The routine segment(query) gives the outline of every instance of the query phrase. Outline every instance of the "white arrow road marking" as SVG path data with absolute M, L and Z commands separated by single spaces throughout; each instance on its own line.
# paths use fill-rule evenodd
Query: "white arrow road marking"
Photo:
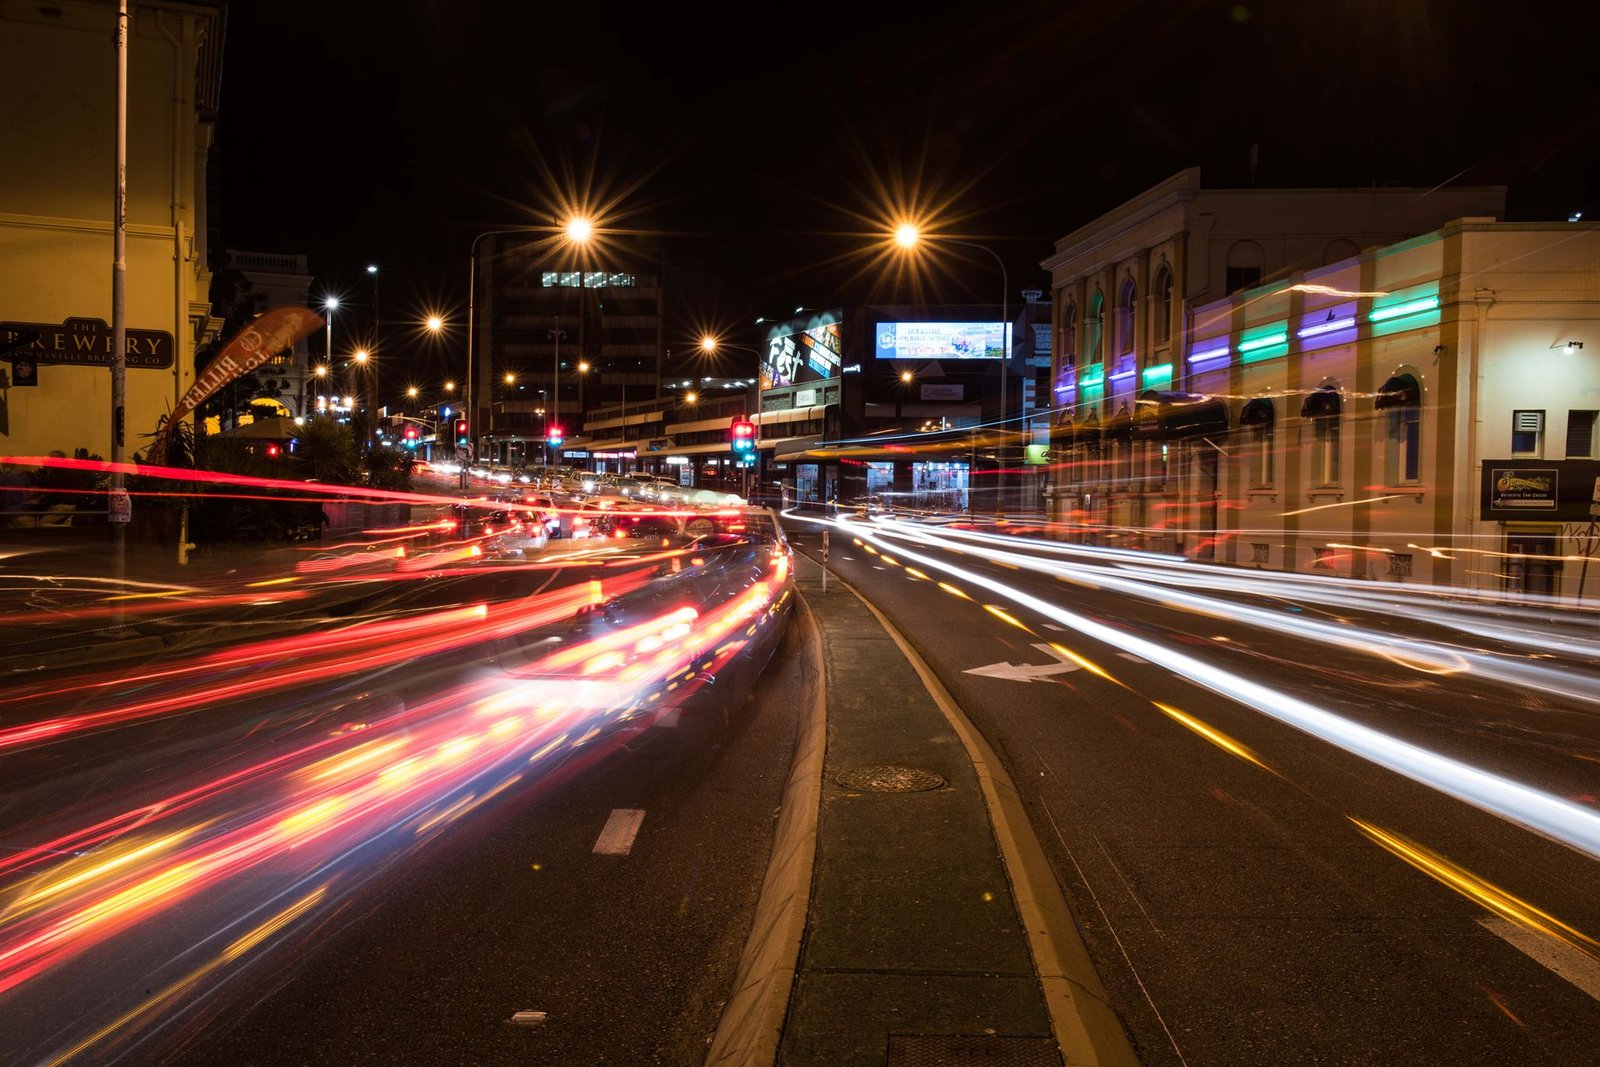
M 1055 662 L 1037 665 L 1010 663 L 1006 661 L 969 669 L 964 672 L 982 676 L 1023 682 L 1044 681 L 1055 675 L 1078 670 L 1080 666 L 1064 658 L 1048 643 L 1035 643 L 1032 647 L 1050 656 Z
M 628 855 L 645 815 L 644 809 L 615 809 L 611 813 L 593 849 L 593 853 L 599 855 Z

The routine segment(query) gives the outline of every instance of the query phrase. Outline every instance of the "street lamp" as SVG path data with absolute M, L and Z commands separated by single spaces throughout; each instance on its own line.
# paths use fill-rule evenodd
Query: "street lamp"
M 324 301 L 324 308 L 328 312 L 327 319 L 326 349 L 325 356 L 326 361 L 331 363 L 333 359 L 333 312 L 340 306 L 337 296 L 327 295 Z
M 902 249 L 913 250 L 924 240 L 961 246 L 985 252 L 995 260 L 1002 274 L 1002 302 L 1000 382 L 1000 425 L 1001 431 L 997 477 L 997 494 L 1000 507 L 1003 511 L 1007 461 L 1007 440 L 1009 412 L 1007 392 L 1011 346 L 1009 315 L 1009 280 L 1003 259 L 988 246 L 939 235 L 923 235 L 919 227 L 911 222 L 902 222 L 893 232 L 893 241 Z
M 467 343 L 466 376 L 463 405 L 472 428 L 477 426 L 476 413 L 472 410 L 473 396 L 473 343 L 475 328 L 476 263 L 479 243 L 486 237 L 516 234 L 551 232 L 547 227 L 528 226 L 479 232 L 474 238 L 469 249 L 469 303 L 467 323 Z M 583 215 L 572 215 L 560 229 L 560 233 L 571 243 L 586 244 L 594 235 L 594 222 Z
M 705 354 L 714 354 L 721 346 L 749 353 L 756 357 L 756 372 L 754 381 L 756 394 L 755 429 L 752 444 L 752 452 L 756 461 L 755 474 L 758 489 L 760 484 L 761 441 L 763 408 L 762 363 L 764 355 L 760 349 L 722 342 L 710 335 L 706 335 L 701 338 L 700 347 Z M 801 312 L 804 308 L 796 308 L 796 313 Z M 747 486 L 746 498 L 750 497 Z

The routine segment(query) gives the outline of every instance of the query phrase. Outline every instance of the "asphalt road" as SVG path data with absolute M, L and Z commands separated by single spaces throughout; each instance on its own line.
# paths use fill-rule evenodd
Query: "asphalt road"
M 1420 1063 L 1593 1064 L 1600 1023 L 1600 834 L 1600 708 L 1594 614 L 1548 605 L 1501 605 L 1370 583 L 1339 583 L 1105 553 L 1061 556 L 1035 544 L 967 540 L 923 526 L 831 528 L 830 565 L 906 634 L 1007 762 L 1102 976 L 1143 1060 L 1149 1064 Z M 819 555 L 821 526 L 799 520 L 788 524 L 797 551 Z
M 355 910 L 303 957 L 282 961 L 276 990 L 251 1006 L 214 1013 L 172 1064 L 691 1064 L 703 1059 L 747 935 L 798 727 L 799 657 L 788 635 L 757 688 L 730 704 L 707 702 L 629 739 L 627 745 L 570 762 L 537 787 L 517 791 L 374 883 Z M 643 812 L 625 855 L 597 854 L 608 825 L 617 812 Z M 528 1028 L 509 1021 L 519 1011 L 545 1012 L 545 1022 Z
M 0 697 L 0 1002 L 0 1062 L 354 1063 L 698 1062 L 746 936 L 795 742 L 798 657 L 779 656 L 752 699 L 757 673 L 784 634 L 784 583 L 770 547 L 730 543 L 664 550 L 653 540 L 558 545 L 535 559 L 437 556 L 411 572 L 406 556 L 361 547 L 309 555 L 310 569 L 267 560 L 145 588 L 118 602 L 88 573 L 25 582 L 60 629 L 6 664 L 10 685 Z M 155 605 L 116 638 L 94 631 L 108 602 Z M 509 1022 L 516 1011 L 547 1012 L 535 1028 Z M 161 618 L 175 622 L 169 633 L 139 629 Z

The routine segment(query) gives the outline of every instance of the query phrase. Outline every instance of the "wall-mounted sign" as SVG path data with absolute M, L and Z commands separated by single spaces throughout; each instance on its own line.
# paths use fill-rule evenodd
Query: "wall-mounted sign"
M 920 399 L 924 401 L 961 401 L 964 397 L 964 385 L 944 383 L 934 384 L 925 383 L 920 385 Z
M 674 439 L 670 437 L 662 437 L 648 440 L 646 443 L 646 450 L 650 452 L 655 452 L 666 451 L 674 446 Z
M 836 377 L 841 373 L 842 342 L 841 329 L 836 313 L 827 313 L 807 321 L 803 329 L 795 330 L 796 322 L 775 328 L 768 338 L 768 350 L 761 366 L 761 389 L 768 389 L 803 382 L 821 380 Z
M 796 392 L 794 398 L 794 403 L 796 407 L 807 407 L 815 405 L 817 401 L 817 391 L 814 389 L 803 389 Z
M 104 320 L 87 318 L 69 318 L 59 324 L 0 321 L 0 349 L 33 333 L 34 339 L 7 352 L 6 358 L 13 361 L 27 360 L 37 365 L 55 364 L 111 366 L 113 330 Z M 130 369 L 171 369 L 174 359 L 173 335 L 162 330 L 126 329 L 126 366 Z
M 1503 467 L 1491 469 L 1489 508 L 1496 510 L 1516 510 L 1553 511 L 1557 505 L 1559 485 L 1559 471 L 1553 468 Z

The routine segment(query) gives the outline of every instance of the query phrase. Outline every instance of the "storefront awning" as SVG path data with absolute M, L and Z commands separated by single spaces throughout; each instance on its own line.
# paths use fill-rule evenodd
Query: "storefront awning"
M 1107 420 L 1104 431 L 1105 438 L 1126 443 L 1132 441 L 1133 431 L 1133 417 L 1125 405 Z
M 1135 431 L 1143 437 L 1179 440 L 1193 437 L 1225 435 L 1229 428 L 1229 410 L 1225 400 L 1207 395 L 1168 391 L 1147 390 L 1136 400 Z
M 1246 402 L 1241 411 L 1239 422 L 1239 427 L 1262 427 L 1270 430 L 1275 422 L 1275 409 L 1272 399 L 1264 397 L 1255 397 Z
M 1391 408 L 1419 407 L 1421 403 L 1420 385 L 1411 374 L 1401 374 L 1388 379 L 1380 389 L 1374 402 L 1375 409 L 1380 410 Z
M 1308 394 L 1302 405 L 1300 413 L 1302 418 L 1333 418 L 1340 416 L 1342 404 L 1341 394 L 1332 386 L 1323 386 Z

